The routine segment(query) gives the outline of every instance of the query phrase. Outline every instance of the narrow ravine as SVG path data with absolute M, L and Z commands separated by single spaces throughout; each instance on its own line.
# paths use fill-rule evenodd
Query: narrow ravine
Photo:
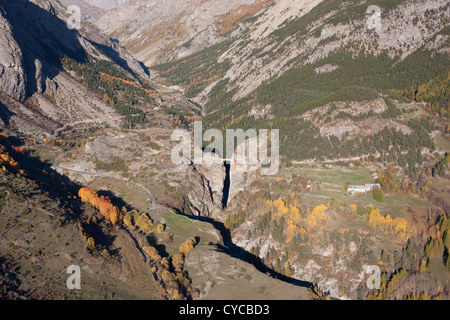
M 230 174 L 231 166 L 229 162 L 228 161 L 224 161 L 225 172 L 226 172 L 224 183 L 223 192 L 222 208 L 224 209 L 226 208 L 228 204 L 230 188 L 231 184 L 231 179 Z

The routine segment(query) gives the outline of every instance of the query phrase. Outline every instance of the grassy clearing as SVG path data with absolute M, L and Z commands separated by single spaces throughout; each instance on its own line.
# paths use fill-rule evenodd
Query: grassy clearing
M 167 244 L 167 251 L 172 254 L 178 251 L 181 244 L 190 237 L 197 237 L 199 241 L 197 245 L 204 245 L 213 242 L 215 243 L 219 240 L 216 232 L 212 226 L 206 223 L 191 220 L 186 217 L 178 215 L 168 210 L 163 212 L 151 215 L 157 219 L 165 221 L 167 226 L 166 231 L 173 234 L 173 241 L 169 244 Z
M 443 132 L 437 132 L 437 133 L 435 136 L 435 141 L 438 148 L 438 149 L 446 151 L 450 150 L 450 141 L 445 138 L 442 133 Z
M 337 186 L 339 189 L 344 190 L 345 185 L 348 181 L 353 184 L 361 184 L 372 183 L 373 179 L 370 173 L 367 169 L 364 168 L 353 171 L 335 170 L 325 170 L 321 169 L 307 170 L 306 173 L 307 173 L 306 177 L 312 179 L 325 183 L 331 184 Z
M 353 203 L 363 207 L 369 206 L 380 209 L 383 214 L 388 214 L 394 217 L 402 216 L 401 209 L 406 206 L 411 206 L 424 207 L 429 206 L 429 203 L 408 195 L 403 196 L 397 195 L 385 195 L 385 202 L 381 203 L 374 200 L 372 195 L 367 193 L 348 195 L 344 195 L 344 189 L 347 182 L 354 184 L 360 184 L 373 183 L 374 181 L 368 168 L 359 168 L 352 171 L 345 169 L 329 169 L 307 168 L 302 168 L 296 173 L 307 179 L 315 179 L 314 189 L 307 192 L 302 195 L 302 202 L 307 206 L 314 207 L 320 204 L 324 204 L 332 199 L 340 202 Z
M 48 146 L 42 145 L 38 145 L 34 148 L 30 148 L 30 151 L 31 149 L 33 155 L 39 158 L 42 162 L 50 164 L 51 163 L 55 163 L 57 157 L 60 153 L 60 151 L 56 148 L 55 148 Z

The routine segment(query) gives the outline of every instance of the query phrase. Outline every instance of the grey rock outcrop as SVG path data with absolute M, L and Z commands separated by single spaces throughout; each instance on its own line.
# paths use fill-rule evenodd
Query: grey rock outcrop
M 57 83 L 51 79 L 47 78 L 46 77 L 45 84 L 45 93 L 51 96 L 55 95 L 57 91 L 58 87 Z
M 224 183 L 226 175 L 225 167 L 222 160 L 218 155 L 211 153 L 203 153 L 203 163 L 200 165 L 191 164 L 188 175 L 191 188 L 187 195 L 189 202 L 189 207 L 192 213 L 199 216 L 208 217 L 220 211 L 223 207 L 223 197 Z
M 37 59 L 35 59 L 35 70 L 36 70 L 35 74 L 36 84 L 36 88 L 38 93 L 43 93 L 44 91 L 44 81 L 42 69 L 42 63 Z
M 6 18 L 6 14 L 2 7 L 0 7 L 0 90 L 10 96 L 17 100 L 22 101 L 26 98 L 26 76 L 23 61 L 22 52 L 12 33 L 12 27 Z

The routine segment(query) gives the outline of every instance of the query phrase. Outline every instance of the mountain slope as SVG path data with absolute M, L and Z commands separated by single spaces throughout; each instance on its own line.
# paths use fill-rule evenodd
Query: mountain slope
M 95 299 L 164 299 L 163 295 L 153 277 L 151 268 L 125 230 L 121 229 L 114 229 L 99 221 L 97 214 L 93 209 L 83 204 L 77 196 L 79 186 L 49 168 L 48 164 L 31 155 L 31 150 L 22 145 L 27 142 L 1 132 L 0 137 L 1 170 L 0 175 L 0 285 L 0 299 Z M 74 264 L 81 268 L 82 289 L 78 290 L 68 290 L 66 283 L 68 276 L 67 267 Z
M 248 23 L 243 23 L 236 32 L 228 37 L 227 45 L 209 57 L 216 63 L 209 64 L 211 68 L 222 64 L 228 64 L 229 68 L 222 79 L 228 81 L 228 91 L 237 90 L 232 96 L 234 100 L 245 97 L 263 83 L 271 81 L 289 70 L 303 67 L 324 59 L 335 53 L 346 51 L 352 56 L 362 54 L 377 56 L 385 53 L 391 58 L 403 60 L 418 49 L 443 53 L 448 51 L 448 37 L 444 27 L 449 23 L 448 4 L 444 0 L 415 2 L 409 1 L 397 1 L 389 5 L 381 1 L 379 4 L 383 13 L 381 28 L 377 33 L 365 27 L 368 16 L 365 13 L 367 6 L 363 1 L 329 2 L 312 1 L 308 3 L 300 1 L 291 2 L 279 1 Z M 212 83 L 198 98 L 206 97 L 198 101 L 205 104 L 211 96 L 211 90 L 216 83 Z M 199 57 L 195 55 L 179 62 L 173 73 L 183 66 L 183 62 L 192 61 Z M 198 61 L 199 67 L 203 61 Z
M 204 1 L 200 0 L 174 1 L 138 0 L 110 11 L 100 18 L 97 24 L 100 28 L 111 36 L 117 39 L 147 65 L 163 62 L 186 56 L 222 40 L 224 33 L 227 33 L 230 26 L 250 16 L 269 5 L 273 1 L 261 0 L 234 0 L 225 2 L 213 0 Z

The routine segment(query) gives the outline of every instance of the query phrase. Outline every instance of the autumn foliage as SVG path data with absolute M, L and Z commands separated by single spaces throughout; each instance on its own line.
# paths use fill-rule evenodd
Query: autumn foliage
M 328 207 L 326 205 L 320 204 L 308 213 L 307 218 L 306 220 L 310 228 L 313 228 L 320 225 L 323 221 L 327 221 L 329 218 L 329 216 L 326 211 L 327 211 Z
M 188 254 L 194 247 L 197 243 L 195 238 L 193 237 L 192 237 L 188 239 L 183 243 L 181 244 L 179 252 L 183 254 L 185 256 L 189 255 Z
M 107 78 L 120 81 L 127 84 L 142 90 L 146 92 L 148 94 L 157 98 L 161 100 L 162 99 L 160 95 L 155 94 L 152 90 L 146 89 L 139 85 L 135 83 L 121 78 L 115 77 L 105 73 L 101 72 L 100 71 L 100 75 L 106 78 Z M 106 96 L 109 100 L 110 98 L 106 95 Z M 105 101 L 105 96 L 104 98 Z
M 176 253 L 171 257 L 171 259 L 172 264 L 174 271 L 178 273 L 183 271 L 185 259 L 185 256 L 180 252 Z
M 384 216 L 380 213 L 379 209 L 373 209 L 370 214 L 368 222 L 374 229 L 378 229 L 382 231 L 388 235 L 395 236 L 399 241 L 405 242 L 409 239 L 411 235 L 411 231 L 406 220 L 403 218 L 392 218 L 390 215 Z
M 3 171 L 6 171 L 6 168 L 7 170 L 16 172 L 20 170 L 20 166 L 19 163 L 14 160 L 9 154 L 9 153 L 1 149 L 0 150 L 0 165 L 3 169 Z
M 153 229 L 154 227 L 153 220 L 145 213 L 143 213 L 139 215 L 139 216 L 136 220 L 135 226 L 139 228 L 141 230 L 146 233 L 150 233 Z
M 156 248 L 152 246 L 145 246 L 143 249 L 144 252 L 149 256 L 152 261 L 159 262 L 161 259 L 161 257 L 158 252 Z
M 329 214 L 327 213 L 328 207 L 324 205 L 319 205 L 315 208 L 311 209 L 306 209 L 297 197 L 293 194 L 292 194 L 284 199 L 270 200 L 265 200 L 264 204 L 260 210 L 260 215 L 267 211 L 271 213 L 270 218 L 272 227 L 277 226 L 282 227 L 282 233 L 288 242 L 300 235 L 306 234 L 308 231 L 319 227 L 329 219 Z
M 20 164 L 10 155 L 16 155 L 23 156 L 25 153 L 25 148 L 21 147 L 13 146 L 9 139 L 9 135 L 4 132 L 0 132 L 0 167 L 4 172 L 8 171 L 13 172 L 18 172 L 23 174 Z M 11 153 L 7 150 L 12 151 Z
M 274 0 L 259 0 L 261 1 L 256 1 L 252 4 L 244 5 L 246 4 L 240 6 L 236 9 L 226 14 L 220 16 L 217 23 L 220 29 L 219 34 L 223 35 L 229 32 L 238 24 L 242 21 L 254 15 L 261 10 L 272 4 Z
M 82 201 L 89 204 L 96 209 L 109 221 L 114 225 L 118 224 L 122 222 L 122 218 L 119 209 L 111 203 L 110 199 L 104 196 L 100 196 L 93 190 L 89 188 L 85 187 L 80 189 L 78 194 Z

